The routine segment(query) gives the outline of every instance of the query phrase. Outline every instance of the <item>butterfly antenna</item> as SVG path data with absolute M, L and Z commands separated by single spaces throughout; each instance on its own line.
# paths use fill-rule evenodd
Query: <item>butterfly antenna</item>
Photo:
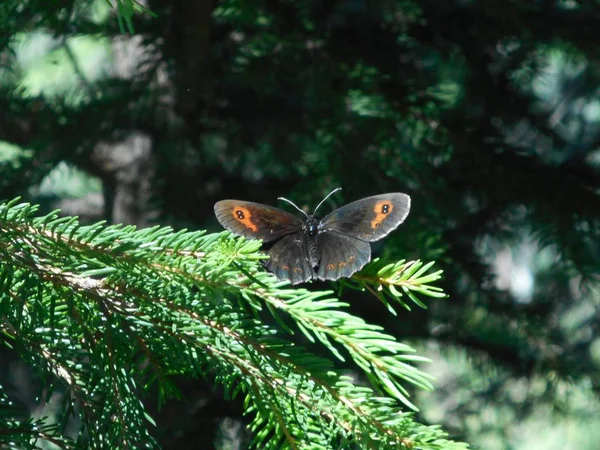
M 287 202 L 293 206 L 299 211 L 303 214 L 308 218 L 308 214 L 291 201 L 283 197 L 278 197 L 278 200 L 282 200 L 286 202 Z
M 343 189 L 339 187 L 330 192 L 319 204 L 318 204 L 313 213 L 313 215 L 317 213 L 316 212 L 318 209 L 330 196 L 339 191 Z

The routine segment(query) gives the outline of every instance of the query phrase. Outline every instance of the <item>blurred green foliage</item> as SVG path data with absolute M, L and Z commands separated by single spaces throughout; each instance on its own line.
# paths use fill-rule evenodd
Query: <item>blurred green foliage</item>
M 49 210 L 58 207 L 87 221 L 97 220 L 218 230 L 211 206 L 222 198 L 236 198 L 272 204 L 283 195 L 309 210 L 333 187 L 344 187 L 335 205 L 376 193 L 398 191 L 410 193 L 414 206 L 406 223 L 373 251 L 389 259 L 436 260 L 444 270 L 443 286 L 450 300 L 428 304 L 430 309 L 392 317 L 371 295 L 344 291 L 355 315 L 377 323 L 433 360 L 436 391 L 417 395 L 421 421 L 442 425 L 454 437 L 487 449 L 595 449 L 600 363 L 598 300 L 600 264 L 600 180 L 599 49 L 600 5 L 595 1 L 554 2 L 353 0 L 302 3 L 281 0 L 200 2 L 149 0 L 142 9 L 133 2 L 4 0 L 0 5 L 0 126 L 1 198 L 20 196 Z M 231 417 L 241 422 L 239 410 L 218 405 L 218 420 L 202 406 L 191 414 L 178 404 L 157 417 L 160 428 L 181 438 L 157 438 L 165 448 L 181 448 L 197 439 L 193 426 L 200 421 L 217 434 Z M 181 388 L 214 408 L 214 396 L 193 384 Z

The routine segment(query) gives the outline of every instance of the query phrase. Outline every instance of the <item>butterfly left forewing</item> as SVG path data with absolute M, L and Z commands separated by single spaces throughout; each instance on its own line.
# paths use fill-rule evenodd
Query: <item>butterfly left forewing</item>
M 387 193 L 361 199 L 346 205 L 332 212 L 323 218 L 319 224 L 319 233 L 336 232 L 368 242 L 373 242 L 383 238 L 398 227 L 406 218 L 410 210 L 410 197 L 402 193 Z
M 266 242 L 272 241 L 280 238 L 288 234 L 301 230 L 303 224 L 301 220 L 293 215 L 274 207 L 257 203 L 237 200 L 223 200 L 215 203 L 214 210 L 217 218 L 223 227 L 237 235 L 243 236 L 247 238 L 261 239 Z

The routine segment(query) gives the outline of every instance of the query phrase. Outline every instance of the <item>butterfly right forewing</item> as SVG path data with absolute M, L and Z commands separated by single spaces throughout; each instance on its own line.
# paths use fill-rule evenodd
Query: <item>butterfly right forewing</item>
M 368 242 L 373 242 L 381 239 L 397 228 L 406 218 L 410 210 L 410 197 L 403 193 L 387 193 L 361 199 L 343 206 L 324 217 L 319 224 L 319 232 L 336 232 Z
M 214 210 L 217 218 L 223 227 L 237 235 L 243 236 L 247 238 L 261 239 L 265 242 L 273 241 L 291 233 L 297 232 L 302 229 L 303 222 L 295 216 L 277 208 L 257 203 L 237 200 L 223 200 L 215 203 Z

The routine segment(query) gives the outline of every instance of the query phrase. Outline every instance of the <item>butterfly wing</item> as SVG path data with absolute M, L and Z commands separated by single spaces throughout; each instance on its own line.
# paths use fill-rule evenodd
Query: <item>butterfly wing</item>
M 304 233 L 298 232 L 284 237 L 273 245 L 273 247 L 268 251 L 270 257 L 265 265 L 268 270 L 273 273 L 281 280 L 289 280 L 292 284 L 296 284 L 304 282 L 316 277 L 316 275 L 307 257 L 307 241 Z
M 349 277 L 360 269 L 370 261 L 371 255 L 370 243 L 339 233 L 326 232 L 318 235 L 318 247 L 320 251 L 320 259 L 317 275 L 320 280 L 336 280 L 343 277 Z
M 410 210 L 410 197 L 402 193 L 387 193 L 361 199 L 346 205 L 332 212 L 323 218 L 319 224 L 319 233 L 336 232 L 368 242 L 372 242 L 382 239 L 399 226 L 406 218 Z
M 261 239 L 265 242 L 273 241 L 286 235 L 301 230 L 303 223 L 300 219 L 291 214 L 277 208 L 257 203 L 235 200 L 223 200 L 216 203 L 214 207 L 215 214 L 218 220 L 224 228 L 235 234 L 248 238 Z

